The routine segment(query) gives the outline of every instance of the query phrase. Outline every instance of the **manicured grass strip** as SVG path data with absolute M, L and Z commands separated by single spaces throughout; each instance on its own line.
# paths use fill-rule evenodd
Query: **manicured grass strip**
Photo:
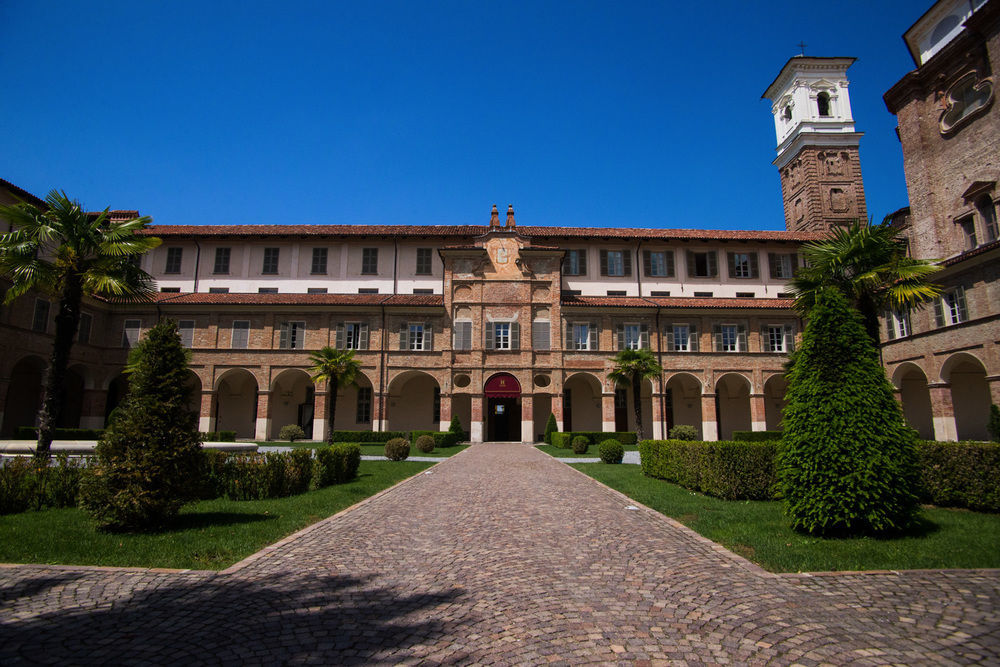
M 465 449 L 468 445 L 456 445 L 444 448 L 435 448 L 432 452 L 425 454 L 416 449 L 416 447 L 411 445 L 410 456 L 447 457 L 451 456 Z M 325 443 L 309 442 L 297 442 L 291 443 L 284 441 L 269 441 L 267 442 L 258 442 L 258 446 L 276 446 L 296 448 L 305 448 L 314 449 L 325 446 Z M 359 443 L 361 450 L 361 454 L 365 456 L 384 456 L 384 443 L 370 443 L 372 444 Z
M 850 539 L 823 539 L 806 536 L 790 530 L 779 501 L 725 501 L 689 491 L 673 484 L 644 476 L 638 466 L 595 464 L 570 464 L 589 476 L 674 519 L 773 572 L 789 572 L 958 568 L 1000 568 L 1000 515 L 931 507 L 923 508 L 919 523 L 906 534 L 893 539 L 854 538 Z
M 588 452 L 583 455 L 576 454 L 570 449 L 566 449 L 555 446 L 546 444 L 544 445 L 538 445 L 537 449 L 558 458 L 598 458 L 598 444 L 593 444 L 588 448 Z M 638 451 L 638 445 L 623 445 L 624 451 Z
M 195 503 L 183 509 L 174 527 L 163 532 L 146 534 L 109 534 L 96 531 L 83 511 L 75 508 L 34 511 L 0 517 L 0 562 L 210 569 L 223 569 L 287 535 L 350 506 L 433 465 L 427 462 L 361 461 L 357 480 L 290 497 L 255 501 L 236 501 L 217 499 Z

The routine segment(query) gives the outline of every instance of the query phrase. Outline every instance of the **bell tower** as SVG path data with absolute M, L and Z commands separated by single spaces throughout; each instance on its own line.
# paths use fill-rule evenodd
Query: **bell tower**
M 834 226 L 848 224 L 856 220 L 868 220 L 859 157 L 859 141 L 862 134 L 855 131 L 848 90 L 847 70 L 856 59 L 847 57 L 818 57 L 796 56 L 789 59 L 761 98 L 771 100 L 777 143 L 777 156 L 773 163 L 778 169 L 781 179 L 786 227 L 790 231 L 824 232 Z

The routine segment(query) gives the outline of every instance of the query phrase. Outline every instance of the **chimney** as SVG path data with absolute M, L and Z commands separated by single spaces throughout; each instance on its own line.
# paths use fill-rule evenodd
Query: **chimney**
M 510 228 L 516 227 L 516 223 L 514 217 L 514 213 L 513 206 L 509 205 L 508 207 L 505 227 Z
M 492 227 L 499 227 L 499 216 L 497 206 L 494 204 L 492 207 L 491 216 L 489 225 L 492 229 Z

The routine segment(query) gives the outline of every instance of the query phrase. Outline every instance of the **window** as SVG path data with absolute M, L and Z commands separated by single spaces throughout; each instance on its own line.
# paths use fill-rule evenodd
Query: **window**
M 617 349 L 621 350 L 626 349 L 636 350 L 639 349 L 648 349 L 649 345 L 648 325 L 635 323 L 618 325 L 616 333 L 617 345 Z
M 657 251 L 643 250 L 644 275 L 651 277 L 674 277 L 674 259 L 672 251 Z
M 296 322 L 283 322 L 280 324 L 279 349 L 304 349 L 305 337 L 305 322 L 298 321 Z
M 472 350 L 472 322 L 467 320 L 463 320 L 454 322 L 453 331 L 453 348 L 456 350 Z
M 776 296 L 778 298 L 787 299 L 794 298 L 793 294 L 789 292 L 778 292 Z
M 603 276 L 631 276 L 631 253 L 626 250 L 602 250 L 600 252 L 600 274 Z
M 817 96 L 818 115 L 822 117 L 827 117 L 831 115 L 830 110 L 830 95 L 826 92 L 820 92 Z
M 767 324 L 761 326 L 761 341 L 762 351 L 776 353 L 787 353 L 793 351 L 794 347 L 794 327 L 790 324 Z
M 274 287 L 262 287 L 258 289 L 258 294 L 278 294 L 278 288 Z
M 412 293 L 416 295 L 416 294 L 420 294 L 427 295 L 433 294 L 433 288 L 414 288 Z
M 517 350 L 520 348 L 519 325 L 517 322 L 487 322 L 486 327 L 486 349 L 497 350 Z
M 550 321 L 537 319 L 532 322 L 532 348 L 540 351 L 550 350 L 551 344 L 551 332 Z
M 433 341 L 432 328 L 430 323 L 402 323 L 400 329 L 400 338 L 399 349 L 413 351 L 429 351 L 433 349 Z
M 713 329 L 714 347 L 714 351 L 719 352 L 745 352 L 747 349 L 746 336 L 746 329 L 744 325 L 730 324 L 715 325 Z
M 232 325 L 231 349 L 246 349 L 248 345 L 250 326 L 250 322 L 243 320 L 235 320 Z
M 180 288 L 178 287 L 162 287 L 160 290 L 161 293 L 178 293 L 180 292 Z
M 365 423 L 370 423 L 372 419 L 371 415 L 372 401 L 372 387 L 359 387 L 357 391 L 356 423 L 360 424 Z
M 141 329 L 141 320 L 135 319 L 125 320 L 123 331 L 122 342 L 121 344 L 123 348 L 130 349 L 134 347 L 138 342 Z
M 182 320 L 178 322 L 178 325 L 181 343 L 183 347 L 190 348 L 193 346 L 193 338 L 195 322 L 190 320 Z
M 985 195 L 978 198 L 975 203 L 977 209 L 983 222 L 984 242 L 989 243 L 1000 239 L 1000 230 L 998 230 L 998 224 L 996 208 L 990 197 Z
M 32 324 L 32 330 L 38 332 L 45 333 L 47 332 L 50 310 L 50 302 L 43 299 L 36 299 L 34 308 Z
M 965 295 L 963 287 L 958 287 L 943 293 L 934 303 L 936 325 L 940 327 L 952 325 L 967 321 L 969 316 Z
M 178 274 L 181 272 L 183 253 L 183 248 L 173 247 L 167 248 L 167 252 L 164 273 L 169 274 Z
M 91 314 L 87 313 L 81 313 L 80 318 L 77 337 L 78 342 L 84 344 L 88 344 L 90 340 L 93 319 Z
M 229 288 L 225 287 L 209 287 L 209 294 L 224 294 L 229 293 Z
M 595 323 L 573 323 L 569 325 L 568 339 L 569 343 L 569 349 L 574 350 L 598 350 L 598 331 Z
M 311 287 L 307 289 L 307 294 L 328 294 L 328 288 Z
M 230 268 L 231 248 L 225 247 L 218 248 L 216 248 L 213 271 L 214 274 L 229 274 Z
M 676 324 L 668 325 L 665 332 L 666 336 L 666 345 L 667 351 L 682 352 L 691 352 L 698 351 L 698 346 L 697 327 L 693 324 L 680 323 Z
M 362 266 L 361 273 L 374 275 L 378 273 L 378 248 L 362 248 Z
M 616 297 L 622 297 L 627 295 L 627 291 L 623 290 L 607 290 L 607 296 Z
M 883 315 L 886 327 L 886 340 L 893 340 L 906 337 L 910 335 L 911 331 L 909 316 L 909 312 L 905 310 L 888 310 Z
M 262 268 L 262 274 L 267 275 L 274 275 L 278 274 L 279 268 L 279 264 L 280 248 L 264 248 L 264 252 Z
M 379 288 L 358 288 L 358 294 L 379 294 Z
M 792 110 L 790 105 L 786 105 L 783 110 L 782 115 L 785 121 L 790 121 L 792 118 Z
M 670 297 L 670 291 L 654 290 L 650 292 L 650 296 L 657 297 Z
M 759 275 L 757 253 L 733 252 L 728 252 L 728 259 L 729 277 L 736 279 L 756 279 Z
M 736 298 L 754 298 L 756 293 L 752 292 L 736 292 Z
M 563 264 L 563 271 L 564 275 L 573 276 L 582 276 L 587 274 L 587 266 L 586 257 L 587 251 L 584 249 L 571 249 L 566 251 Z
M 974 218 L 971 214 L 956 221 L 956 223 L 960 228 L 964 235 L 966 249 L 969 250 L 976 248 L 978 245 Z
M 325 275 L 327 272 L 328 249 L 324 247 L 322 248 L 312 248 L 311 274 L 316 275 Z
M 582 294 L 582 290 L 562 290 L 561 294 L 564 297 L 580 296 Z
M 432 248 L 418 248 L 416 256 L 416 268 L 415 273 L 418 275 L 431 275 L 432 271 Z
M 716 251 L 701 252 L 687 251 L 688 277 L 709 278 L 717 277 L 718 272 Z
M 771 279 L 786 280 L 791 279 L 798 267 L 797 256 L 795 253 L 768 253 L 768 261 Z
M 713 297 L 713 292 L 707 291 L 695 291 L 693 296 L 700 298 L 709 298 Z
M 957 80 L 947 93 L 947 109 L 942 115 L 939 122 L 941 134 L 946 135 L 956 131 L 969 120 L 977 115 L 987 107 L 993 95 L 993 83 L 991 79 L 987 78 L 980 80 L 977 72 L 971 72 Z
M 348 350 L 365 350 L 369 348 L 369 328 L 368 323 L 354 322 L 346 322 L 338 325 L 336 333 L 336 345 L 337 349 Z

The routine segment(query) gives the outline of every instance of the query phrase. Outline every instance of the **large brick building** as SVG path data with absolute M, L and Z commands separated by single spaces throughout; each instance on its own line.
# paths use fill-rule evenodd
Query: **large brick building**
M 355 350 L 364 370 L 357 386 L 339 390 L 335 426 L 340 429 L 437 429 L 457 415 L 474 440 L 532 440 L 542 431 L 550 411 L 565 430 L 621 430 L 633 428 L 631 403 L 642 401 L 645 431 L 659 437 L 675 424 L 693 424 L 707 440 L 730 437 L 734 430 L 778 428 L 785 389 L 783 367 L 802 325 L 790 308 L 786 284 L 799 262 L 798 247 L 834 226 L 866 215 L 856 133 L 847 92 L 850 58 L 793 58 L 764 93 L 773 103 L 787 231 L 573 228 L 517 225 L 510 207 L 504 221 L 495 206 L 487 224 L 462 226 L 154 226 L 150 231 L 164 242 L 142 260 L 161 290 L 151 304 L 123 306 L 88 301 L 66 386 L 65 426 L 101 426 L 125 389 L 121 370 L 129 346 L 160 317 L 175 318 L 192 353 L 192 405 L 204 430 L 235 430 L 241 438 L 272 439 L 284 424 L 299 423 L 319 438 L 326 427 L 326 385 L 314 385 L 306 371 L 309 353 L 326 345 Z M 937 306 L 945 321 L 931 321 L 931 309 L 891 319 L 895 339 L 885 346 L 885 359 L 912 423 L 926 435 L 983 437 L 985 417 L 959 406 L 998 402 L 996 242 L 946 259 L 946 284 L 966 289 Z M 997 116 L 991 97 L 939 136 L 952 147 L 965 134 L 951 162 L 938 163 L 936 149 L 920 158 L 929 93 L 910 93 L 938 83 L 919 69 L 886 94 L 892 109 L 897 99 L 911 201 L 912 251 L 942 257 L 941 244 L 925 251 L 929 225 L 970 212 L 985 235 L 996 192 Z M 53 305 L 41 296 L 23 298 L 0 311 L 0 438 L 33 420 L 51 340 Z M 650 348 L 663 365 L 664 375 L 645 382 L 638 398 L 607 380 L 613 354 L 626 347 Z M 973 181 L 964 187 L 969 203 L 941 214 L 923 199 L 927 190 L 915 174 L 936 184 L 969 177 L 956 164 L 981 148 Z M 957 38 L 996 45 L 996 0 L 972 15 L 981 27 L 963 29 Z M 0 200 L 38 199 L 6 182 L 0 182 Z M 992 71 L 988 56 L 977 71 L 977 83 Z

